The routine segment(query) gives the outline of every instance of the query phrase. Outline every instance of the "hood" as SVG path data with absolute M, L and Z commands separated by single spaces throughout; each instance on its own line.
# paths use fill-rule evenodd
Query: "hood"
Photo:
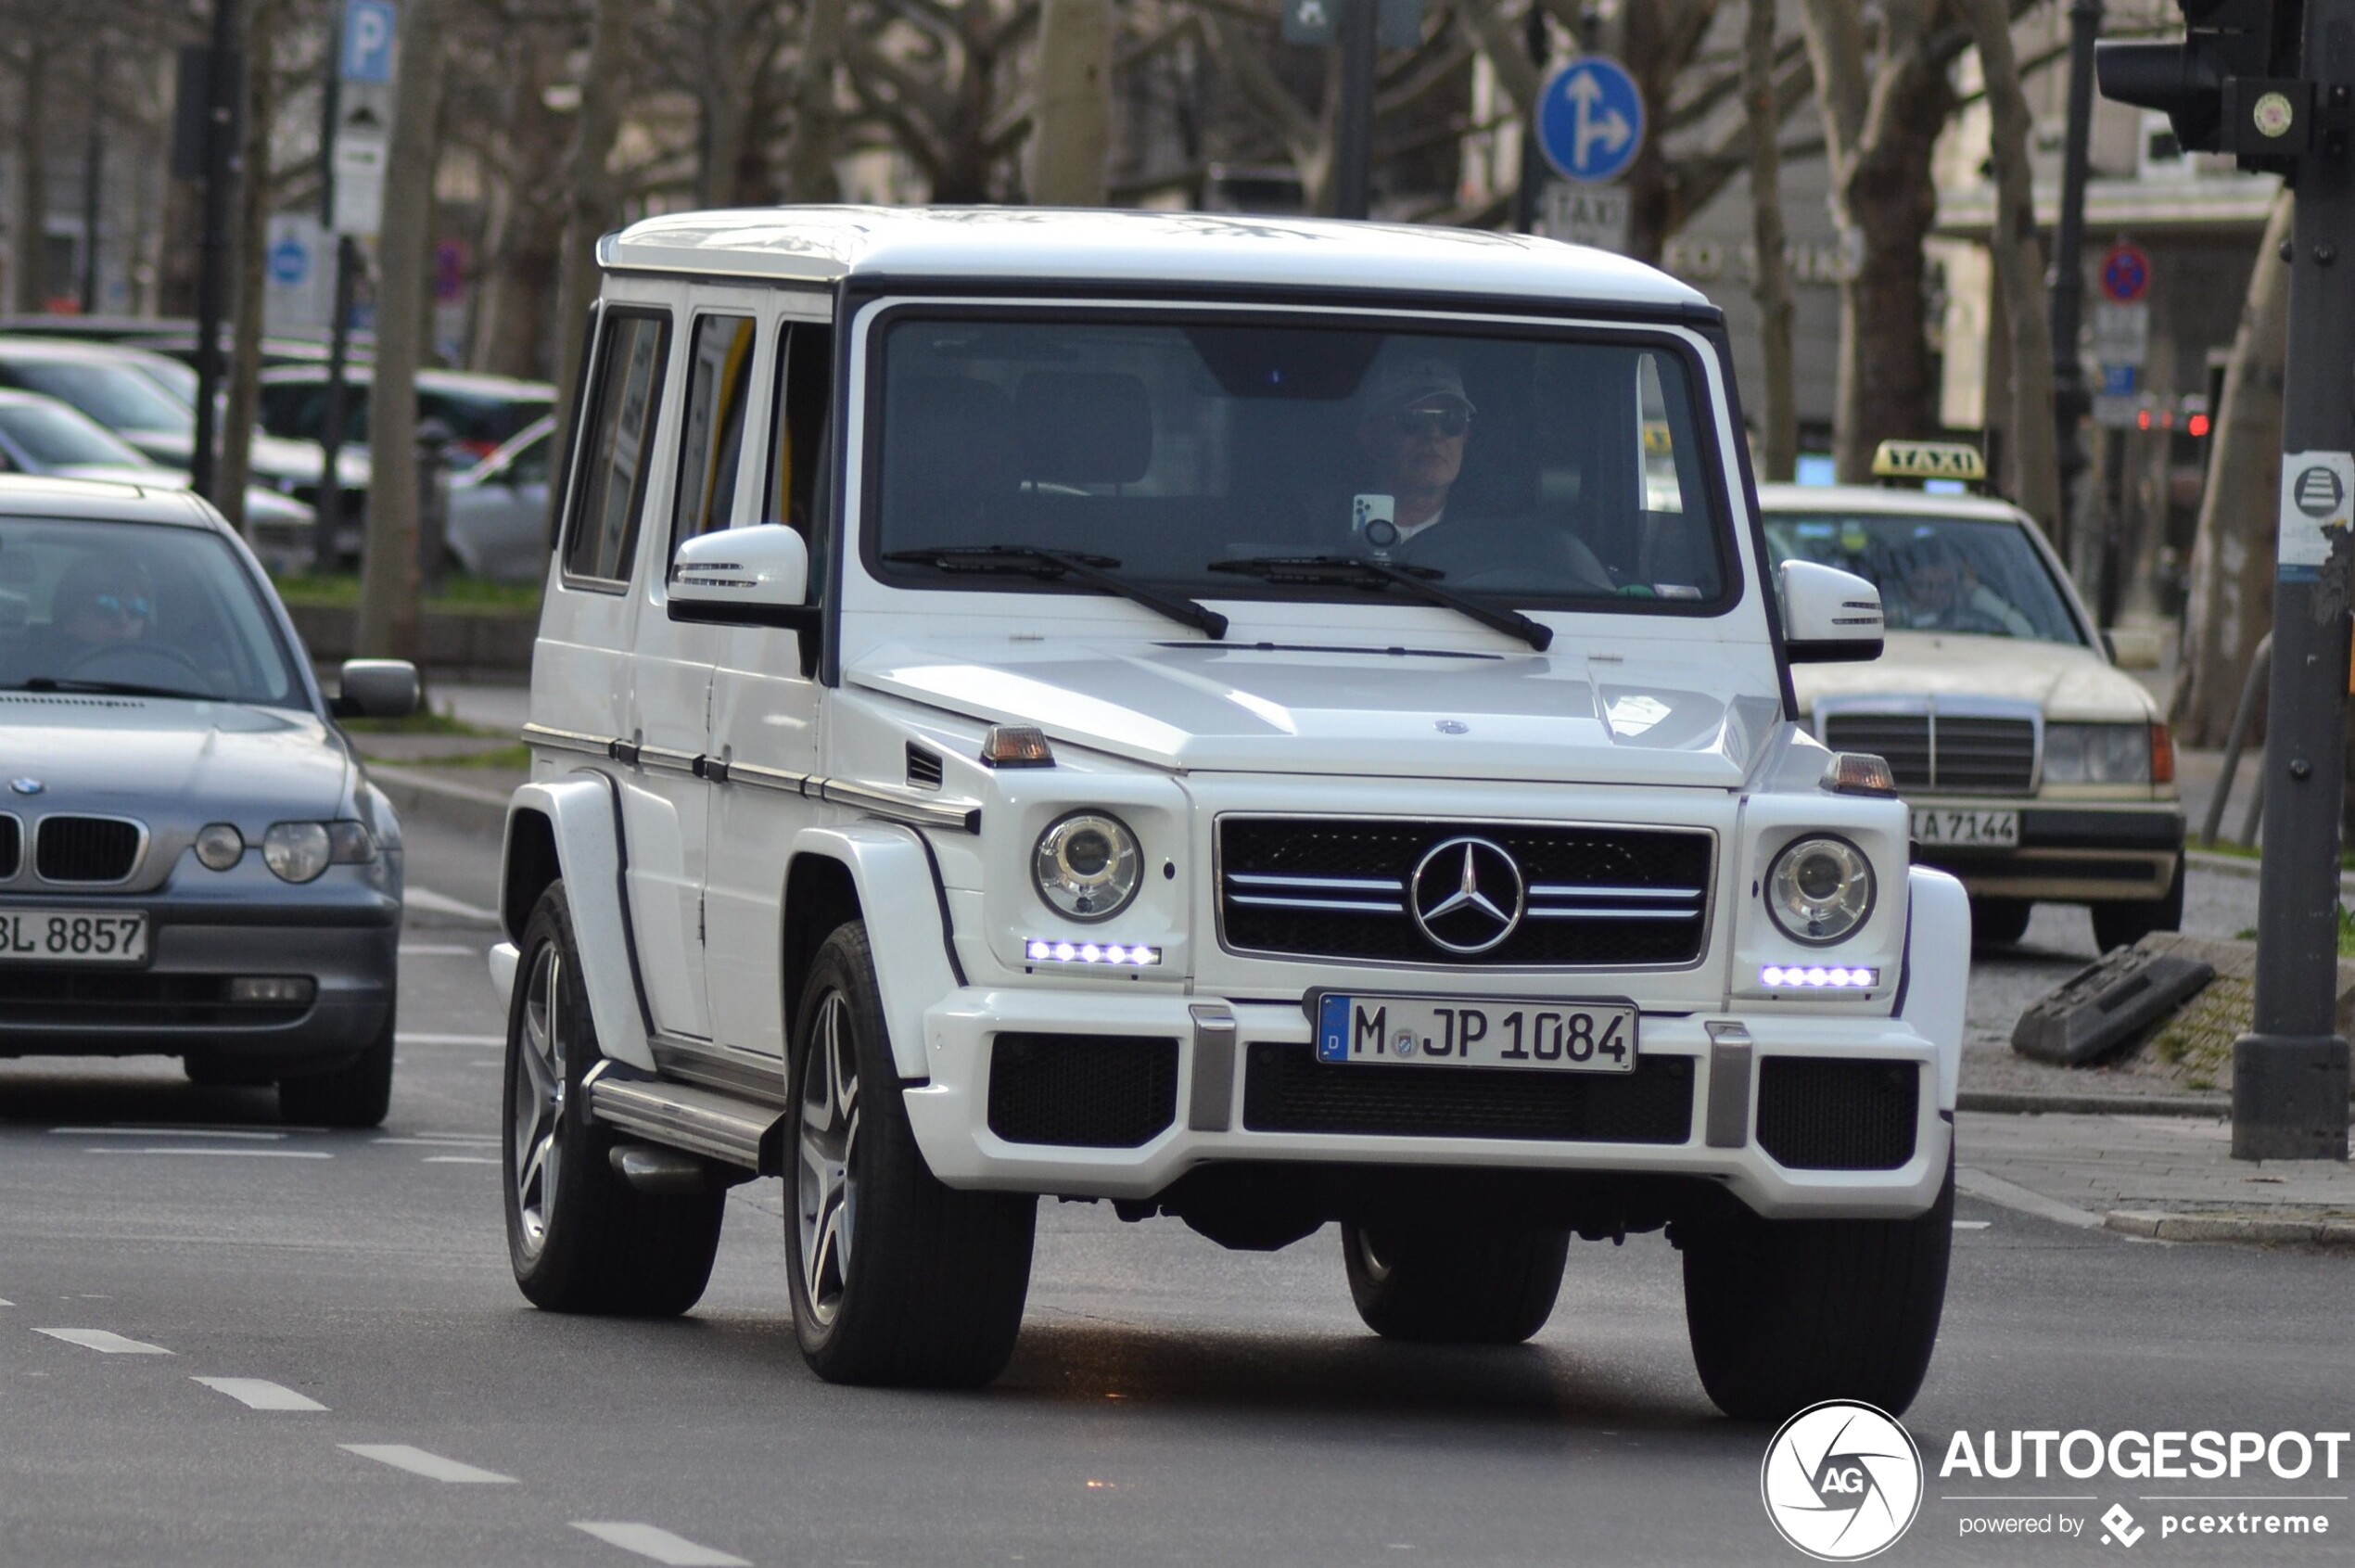
M 1505 657 L 1426 651 L 1268 646 L 1057 644 L 1011 653 L 1005 644 L 881 648 L 847 671 L 848 682 L 986 721 L 1035 724 L 1055 741 L 1176 771 L 1250 771 L 1738 787 L 1757 761 L 1779 714 L 1772 667 L 1763 659 L 1671 659 L 1636 653 L 1607 660 L 1567 649 Z
M 279 819 L 334 817 L 345 797 L 350 761 L 318 718 L 306 712 L 235 704 L 71 693 L 0 692 L 0 780 L 37 779 L 44 787 L 38 797 L 0 796 L 10 809 L 113 811 L 155 821 L 228 821 L 253 830 Z
M 1892 631 L 1887 634 L 1883 657 L 1869 663 L 1795 666 L 1792 678 L 1803 710 L 1811 711 L 1817 698 L 1954 696 L 1991 696 L 2035 703 L 2052 719 L 2131 721 L 2158 717 L 2155 704 L 2138 681 L 2111 666 L 2093 649 L 2037 641 L 1970 634 Z

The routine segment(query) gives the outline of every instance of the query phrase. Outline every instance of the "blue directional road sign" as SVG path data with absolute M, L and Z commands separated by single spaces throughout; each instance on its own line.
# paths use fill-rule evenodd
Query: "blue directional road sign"
M 345 0 L 339 76 L 346 82 L 386 83 L 392 81 L 398 11 L 390 0 Z
M 1539 144 L 1553 167 L 1566 178 L 1580 183 L 1604 183 L 1619 177 L 1635 159 L 1644 141 L 1645 117 L 1641 94 L 1628 70 L 1609 57 L 1587 55 L 1550 72 L 1539 97 L 1536 126 Z

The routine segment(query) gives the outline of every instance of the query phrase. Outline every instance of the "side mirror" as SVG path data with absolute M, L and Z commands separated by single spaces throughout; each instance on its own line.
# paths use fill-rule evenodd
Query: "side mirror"
M 416 711 L 421 689 L 415 666 L 405 660 L 353 659 L 343 662 L 340 673 L 340 694 L 330 703 L 330 712 L 337 718 L 401 719 Z
M 1879 592 L 1871 582 L 1856 575 L 1812 562 L 1789 560 L 1779 568 L 1787 651 L 1790 662 L 1863 662 L 1878 658 L 1883 651 L 1884 620 Z
M 2120 669 L 2149 670 L 2162 669 L 2164 651 L 2162 634 L 2155 630 L 2144 628 L 2113 629 L 2103 633 L 2105 644 L 2114 664 Z
M 808 547 L 798 531 L 778 523 L 705 533 L 681 544 L 672 563 L 668 589 L 670 619 L 739 625 L 775 626 L 804 630 L 814 628 L 818 606 L 808 605 Z

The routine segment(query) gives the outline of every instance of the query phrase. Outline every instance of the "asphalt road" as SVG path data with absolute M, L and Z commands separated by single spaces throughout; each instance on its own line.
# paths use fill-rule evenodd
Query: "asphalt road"
M 415 913 L 404 945 L 402 1036 L 392 1118 L 378 1132 L 325 1135 L 279 1127 L 268 1093 L 192 1088 L 171 1063 L 0 1063 L 0 1564 L 578 1564 L 1380 1563 L 1797 1563 L 1761 1508 L 1758 1469 L 1768 1434 L 1717 1418 L 1690 1370 L 1674 1254 L 1657 1236 L 1578 1245 L 1552 1322 L 1530 1347 L 1476 1352 L 1393 1347 L 1360 1330 L 1330 1231 L 1268 1256 L 1225 1253 L 1169 1219 L 1124 1226 L 1103 1206 L 1047 1205 L 1025 1329 L 1012 1370 L 987 1392 L 950 1396 L 833 1389 L 808 1373 L 795 1348 L 783 1287 L 779 1183 L 738 1190 L 710 1293 L 688 1319 L 656 1324 L 558 1318 L 528 1308 L 508 1280 L 494 1159 L 500 1026 L 480 959 L 490 935 L 444 910 Z M 1956 1429 L 2348 1429 L 2355 1413 L 2355 1339 L 2346 1332 L 2355 1264 L 2330 1256 L 2146 1243 L 2070 1230 L 1965 1199 L 1941 1347 L 1909 1423 L 1931 1468 L 1919 1519 L 1883 1562 L 2036 1562 L 2102 1549 L 2097 1522 L 2074 1539 L 1962 1536 L 1966 1517 L 2095 1517 L 2116 1501 L 2143 1516 L 2138 1561 L 2346 1562 L 2349 1482 L 1980 1484 L 1936 1473 Z M 2164 1541 L 2147 1493 L 2317 1498 L 2331 1536 Z M 456 904 L 490 902 L 494 848 L 413 823 L 411 878 Z M 1949 1500 L 2007 1491 L 2070 1498 L 2020 1503 Z

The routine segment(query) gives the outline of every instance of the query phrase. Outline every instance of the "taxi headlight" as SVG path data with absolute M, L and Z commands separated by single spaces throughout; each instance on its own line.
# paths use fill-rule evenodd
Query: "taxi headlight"
M 1771 920 L 1786 936 L 1809 946 L 1827 945 L 1841 940 L 1860 927 L 1872 911 L 1876 884 L 1869 860 L 1854 845 L 1839 837 L 1818 835 L 1800 839 L 1786 847 L 1772 862 L 1767 878 L 1766 903 Z
M 2152 733 L 2148 723 L 2119 724 L 2057 723 L 2045 726 L 2043 782 L 2060 784 L 2146 784 L 2151 782 Z
M 263 858 L 270 870 L 283 880 L 299 885 L 316 879 L 329 864 L 332 844 L 328 825 L 321 822 L 278 822 L 268 829 L 263 841 Z
M 1091 810 L 1069 814 L 1051 824 L 1038 840 L 1034 852 L 1034 873 L 1042 899 L 1060 913 L 1077 921 L 1095 922 L 1109 919 L 1122 911 L 1133 899 L 1141 881 L 1142 856 L 1136 836 L 1122 822 L 1107 813 Z

